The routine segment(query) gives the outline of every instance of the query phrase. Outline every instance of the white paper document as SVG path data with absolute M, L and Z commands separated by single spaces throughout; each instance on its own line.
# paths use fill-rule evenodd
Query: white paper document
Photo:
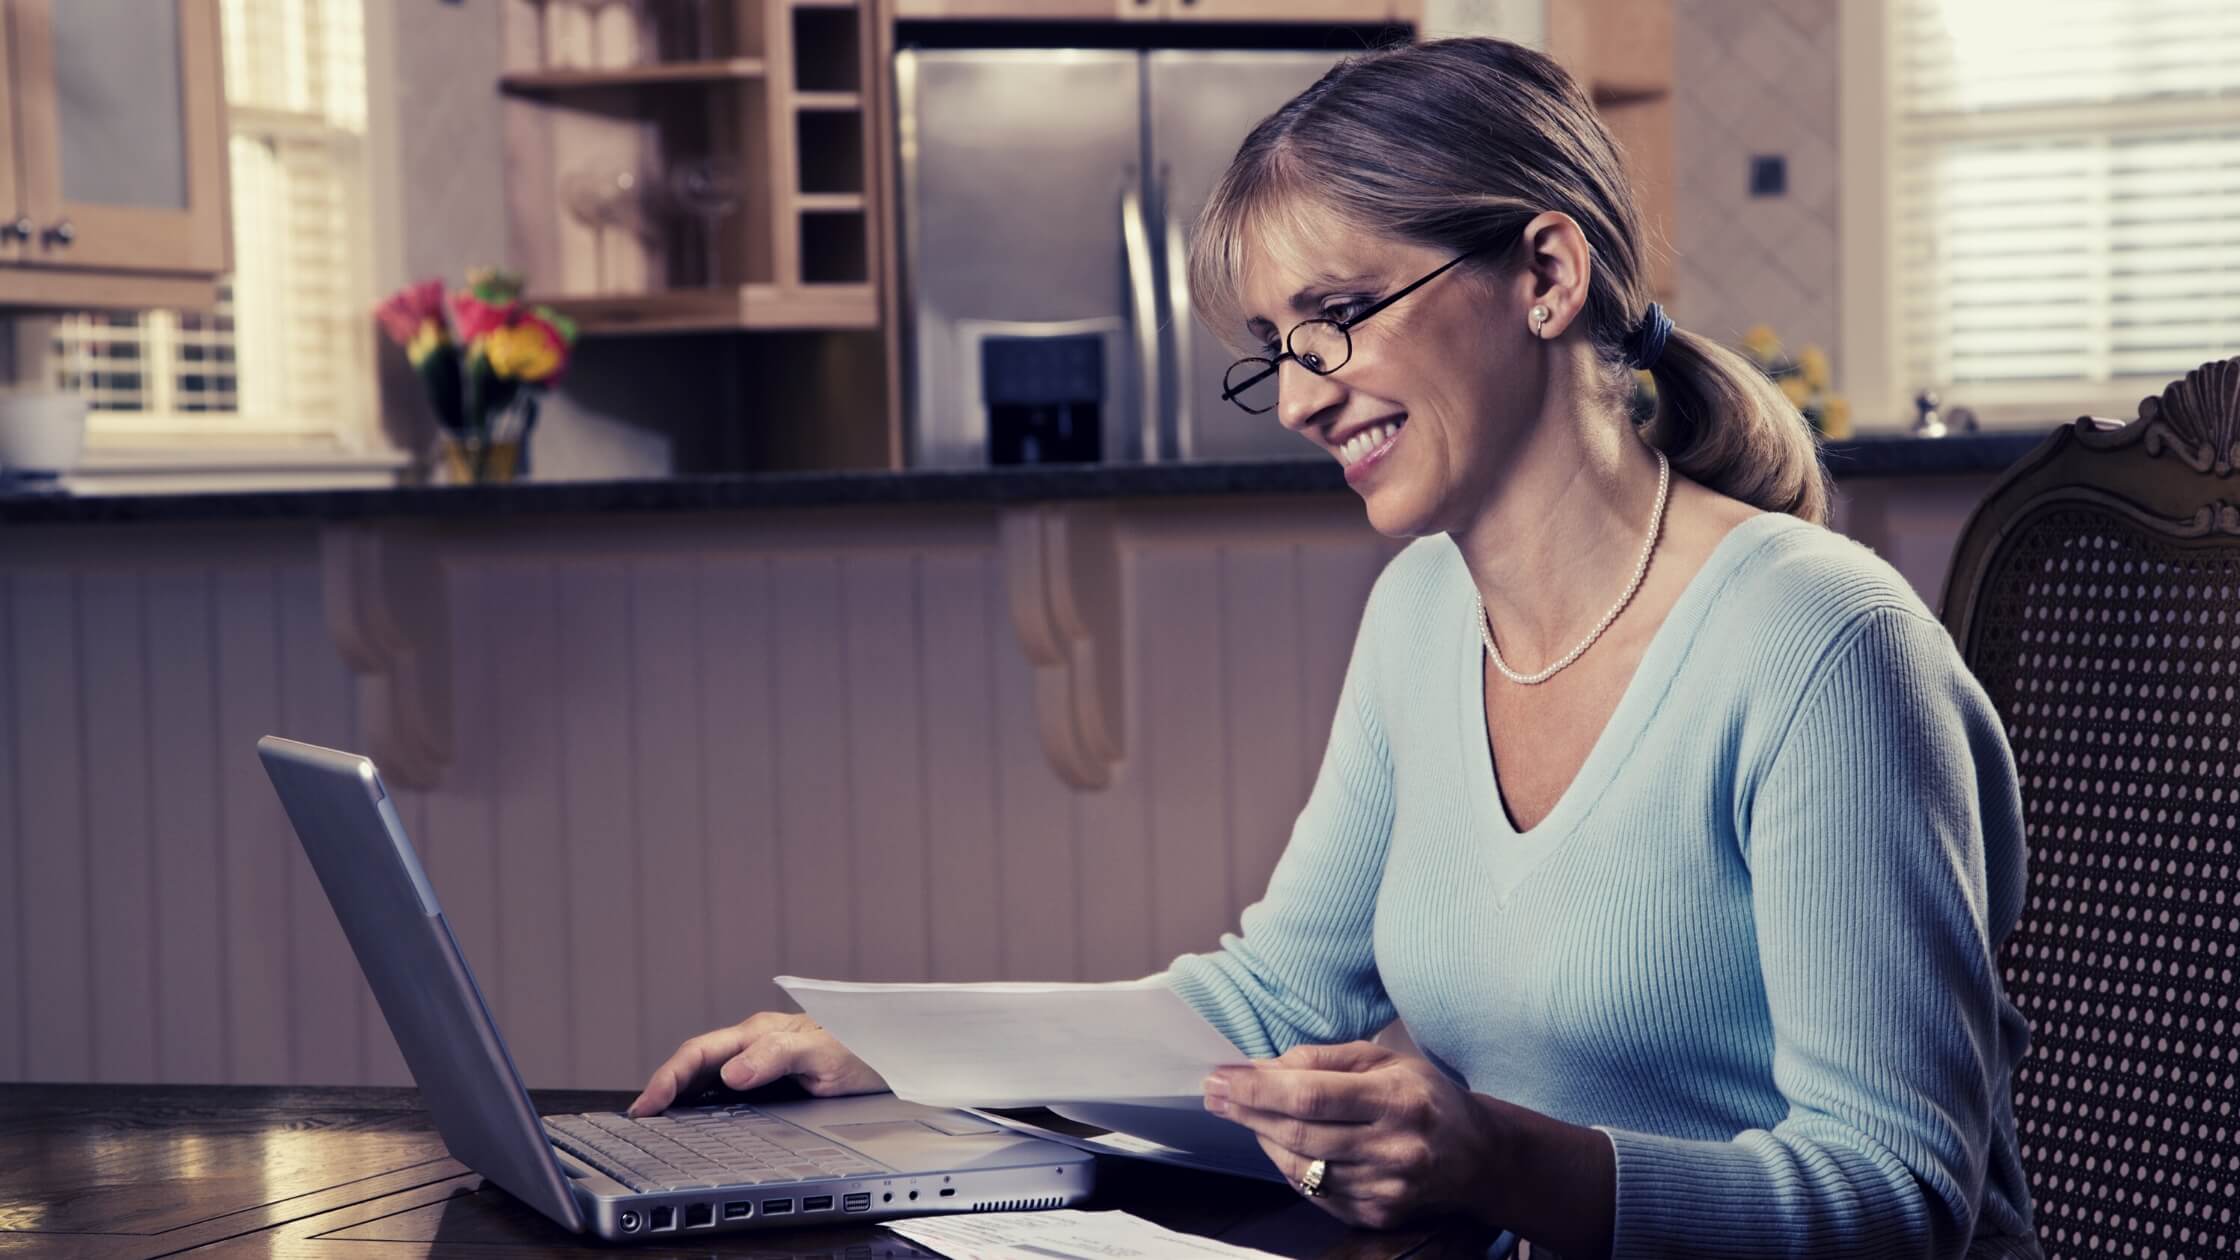
M 889 1230 L 954 1260 L 1253 1260 L 1279 1260 L 1271 1253 L 1235 1246 L 1170 1230 L 1121 1211 L 1062 1210 L 920 1217 L 885 1223 Z
M 1207 1124 L 1207 1133 L 1190 1148 L 1172 1146 L 1121 1130 L 1086 1137 L 1049 1128 L 1022 1116 L 989 1109 L 965 1109 L 999 1126 L 1097 1154 L 1112 1154 L 1200 1170 L 1287 1184 L 1289 1179 L 1274 1166 L 1249 1132 L 1230 1124 L 1235 1133 L 1224 1133 Z
M 775 978 L 807 1013 L 885 1079 L 897 1097 L 926 1105 L 959 1108 L 1045 1107 L 1067 1118 L 1201 1157 L 1196 1166 L 1280 1179 L 1249 1129 L 1203 1110 L 1203 1080 L 1215 1067 L 1251 1061 L 1156 975 L 1142 980 L 1096 984 L 884 984 Z
M 1182 1098 L 1202 1115 L 1202 1081 L 1216 1066 L 1250 1061 L 1159 977 L 1103 984 L 883 984 L 812 980 L 782 975 L 775 980 L 822 1026 L 884 1078 L 897 1096 L 920 1104 L 949 1107 L 1026 1107 L 1068 1102 L 1139 1103 L 1170 1110 Z

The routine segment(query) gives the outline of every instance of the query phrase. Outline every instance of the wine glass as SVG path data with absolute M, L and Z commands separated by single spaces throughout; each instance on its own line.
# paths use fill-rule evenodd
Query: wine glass
M 588 25 L 588 65 L 595 68 L 632 65 L 649 60 L 644 54 L 649 28 L 648 17 L 638 0 L 573 0 L 586 14 Z M 605 28 L 614 24 L 606 21 L 606 12 L 617 7 L 624 7 L 630 11 L 622 25 L 627 30 L 630 43 L 625 56 L 610 62 L 603 52 L 608 45 Z
M 705 287 L 718 288 L 721 267 L 718 228 L 721 221 L 742 207 L 745 190 L 744 174 L 738 161 L 727 156 L 711 155 L 678 163 L 670 172 L 669 191 L 676 203 L 699 218 L 704 253 L 701 278 Z
M 570 169 L 561 180 L 561 199 L 571 214 L 594 230 L 595 291 L 604 293 L 608 290 L 606 232 L 611 227 L 620 227 L 642 237 L 645 228 L 644 179 L 634 168 L 613 166 L 595 166 Z

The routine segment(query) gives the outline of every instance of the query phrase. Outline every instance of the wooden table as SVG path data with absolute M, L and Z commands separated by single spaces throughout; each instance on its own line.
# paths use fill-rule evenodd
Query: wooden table
M 637 1257 L 734 1256 L 773 1260 L 880 1260 L 931 1255 L 877 1225 L 855 1224 L 615 1245 L 569 1234 L 449 1158 L 414 1089 L 0 1084 L 0 1255 L 57 1260 L 124 1260 L 173 1255 L 378 1260 L 407 1256 L 489 1260 L 580 1251 Z M 1175 1228 L 1289 1256 L 1349 1260 L 1482 1257 L 1492 1233 L 1462 1220 L 1388 1233 L 1348 1229 L 1282 1186 L 1116 1159 L 1101 1159 L 1094 1208 L 1119 1208 Z M 618 1110 L 630 1100 L 627 1092 L 533 1091 L 540 1113 Z

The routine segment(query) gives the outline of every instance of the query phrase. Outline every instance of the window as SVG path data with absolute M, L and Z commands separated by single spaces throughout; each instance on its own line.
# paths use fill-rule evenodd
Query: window
M 1880 119 L 1860 119 L 1861 98 L 1845 90 L 1845 175 L 1866 174 L 1850 204 L 1889 208 L 1846 225 L 1846 354 L 1863 404 L 1892 419 L 1910 414 L 1909 398 L 1925 387 L 1993 422 L 2049 424 L 2087 412 L 2128 417 L 2138 401 L 2202 362 L 2240 352 L 2240 7 L 2227 0 L 1894 0 L 1888 5 L 1845 6 L 1846 65 L 1865 80 L 1881 67 Z
M 57 321 L 56 363 L 65 387 L 89 393 L 92 437 L 130 445 L 195 442 L 239 446 L 300 444 L 324 438 L 350 450 L 371 440 L 376 399 L 368 314 L 372 302 L 365 143 L 367 113 L 362 0 L 221 0 L 235 264 L 215 312 L 80 313 Z

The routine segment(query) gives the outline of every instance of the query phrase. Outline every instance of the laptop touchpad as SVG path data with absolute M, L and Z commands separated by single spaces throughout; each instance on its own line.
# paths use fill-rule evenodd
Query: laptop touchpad
M 905 1172 L 972 1167 L 1016 1144 L 1012 1140 L 990 1141 L 990 1134 L 1008 1139 L 1014 1136 L 996 1126 L 957 1136 L 948 1135 L 921 1121 L 909 1120 L 841 1124 L 818 1126 L 822 1131 L 873 1158 Z M 997 1159 L 999 1165 L 1017 1161 Z
M 1001 1127 L 964 1113 L 946 1113 L 921 1118 L 919 1122 L 942 1134 L 956 1136 L 1001 1132 Z

